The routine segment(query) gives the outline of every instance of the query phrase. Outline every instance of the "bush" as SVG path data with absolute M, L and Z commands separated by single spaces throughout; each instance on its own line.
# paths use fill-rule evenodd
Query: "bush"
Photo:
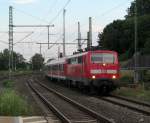
M 135 90 L 135 88 L 121 87 L 121 88 L 114 91 L 113 93 L 119 95 L 129 97 L 135 99 L 137 99 L 141 101 L 146 101 L 150 102 L 150 90 L 144 90 L 142 86 L 138 86 Z
M 1 115 L 6 116 L 16 116 L 25 115 L 29 113 L 30 112 L 29 110 L 29 106 L 28 106 L 26 101 L 15 92 L 11 90 L 7 89 L 8 90 L 4 90 L 0 95 L 0 115 L 3 116 Z
M 12 88 L 14 85 L 14 81 L 10 80 L 7 80 L 3 81 L 3 84 L 5 88 Z
M 147 72 L 144 76 L 144 81 L 148 83 L 149 82 L 150 84 L 150 73 Z
M 119 79 L 120 83 L 120 85 L 123 85 L 132 84 L 134 79 L 132 76 L 124 76 Z
M 129 59 L 129 52 L 127 50 L 126 52 L 120 55 L 119 57 L 119 61 L 124 61 Z

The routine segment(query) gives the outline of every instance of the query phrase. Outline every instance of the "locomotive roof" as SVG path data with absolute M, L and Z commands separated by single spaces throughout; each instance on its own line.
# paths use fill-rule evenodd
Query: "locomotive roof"
M 66 57 L 62 57 L 64 58 L 55 59 L 50 61 L 45 65 L 50 65 L 54 64 L 65 63 L 66 59 Z
M 72 58 L 82 56 L 88 53 L 89 52 L 85 52 L 77 54 L 76 54 L 66 57 L 68 58 Z
M 45 64 L 47 65 L 51 65 L 54 64 L 52 65 L 59 64 L 61 63 L 61 64 L 66 62 L 67 59 L 81 56 L 85 55 L 89 52 L 100 52 L 98 51 L 105 52 L 113 52 L 115 51 L 103 50 L 100 50 L 96 51 L 90 51 L 77 54 L 76 54 L 69 56 L 65 57 L 52 60 Z

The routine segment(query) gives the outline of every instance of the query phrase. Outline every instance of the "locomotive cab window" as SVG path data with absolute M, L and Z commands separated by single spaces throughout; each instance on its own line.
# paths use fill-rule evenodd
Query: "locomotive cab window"
M 71 64 L 77 64 L 78 63 L 78 59 L 76 58 L 71 58 Z
M 91 56 L 91 62 L 94 63 L 114 63 L 114 54 L 106 53 L 93 53 Z

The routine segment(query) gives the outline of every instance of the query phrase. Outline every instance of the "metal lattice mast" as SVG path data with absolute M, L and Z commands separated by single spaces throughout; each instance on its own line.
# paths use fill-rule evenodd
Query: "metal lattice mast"
M 80 26 L 80 22 L 78 22 L 78 51 L 82 50 L 81 49 L 81 35 Z
M 63 56 L 65 57 L 66 54 L 65 49 L 65 39 L 66 41 L 65 36 L 65 18 L 66 10 L 64 8 L 63 15 Z
M 13 8 L 11 5 L 9 8 L 9 79 L 11 77 L 11 73 L 13 69 Z
M 89 47 L 93 46 L 92 45 L 92 19 L 93 18 L 89 17 Z

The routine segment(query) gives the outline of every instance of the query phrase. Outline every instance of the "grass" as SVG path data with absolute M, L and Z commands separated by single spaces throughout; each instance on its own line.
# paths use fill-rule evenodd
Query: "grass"
M 17 116 L 30 114 L 32 110 L 32 107 L 30 107 L 25 99 L 26 98 L 21 97 L 15 90 L 14 92 L 15 81 L 11 80 L 5 80 L 4 82 L 3 80 L 3 85 L 4 89 L 0 94 L 0 115 L 3 116 Z
M 1 91 L 0 98 L 0 115 L 3 116 L 16 116 L 25 115 L 29 114 L 30 110 L 30 109 L 26 101 L 21 97 L 14 91 L 9 89 L 4 90 L 2 93 Z
M 128 76 L 129 77 L 133 77 L 134 75 L 134 71 L 132 70 L 121 70 L 120 73 L 121 77 Z
M 27 70 L 29 71 L 27 71 L 19 70 L 17 71 L 13 71 L 12 74 L 14 76 L 19 75 L 23 75 L 32 74 L 32 71 Z M 3 77 L 8 77 L 9 73 L 9 71 L 0 71 L 0 78 Z
M 121 88 L 114 91 L 113 93 L 119 95 L 129 97 L 135 99 L 146 101 L 150 103 L 150 90 L 145 90 L 141 87 L 143 86 L 138 86 L 140 87 L 134 88 L 121 87 Z
M 121 70 L 120 73 L 121 74 L 119 82 L 120 89 L 115 90 L 113 93 L 119 95 L 129 97 L 135 99 L 146 101 L 150 102 L 150 80 L 149 82 L 150 78 L 150 71 L 147 71 L 146 75 L 142 76 L 144 77 L 139 81 L 139 83 L 138 87 L 134 88 L 130 88 L 129 85 L 133 84 L 134 78 L 134 71 L 132 70 Z M 140 71 L 143 73 L 144 73 L 144 71 Z

